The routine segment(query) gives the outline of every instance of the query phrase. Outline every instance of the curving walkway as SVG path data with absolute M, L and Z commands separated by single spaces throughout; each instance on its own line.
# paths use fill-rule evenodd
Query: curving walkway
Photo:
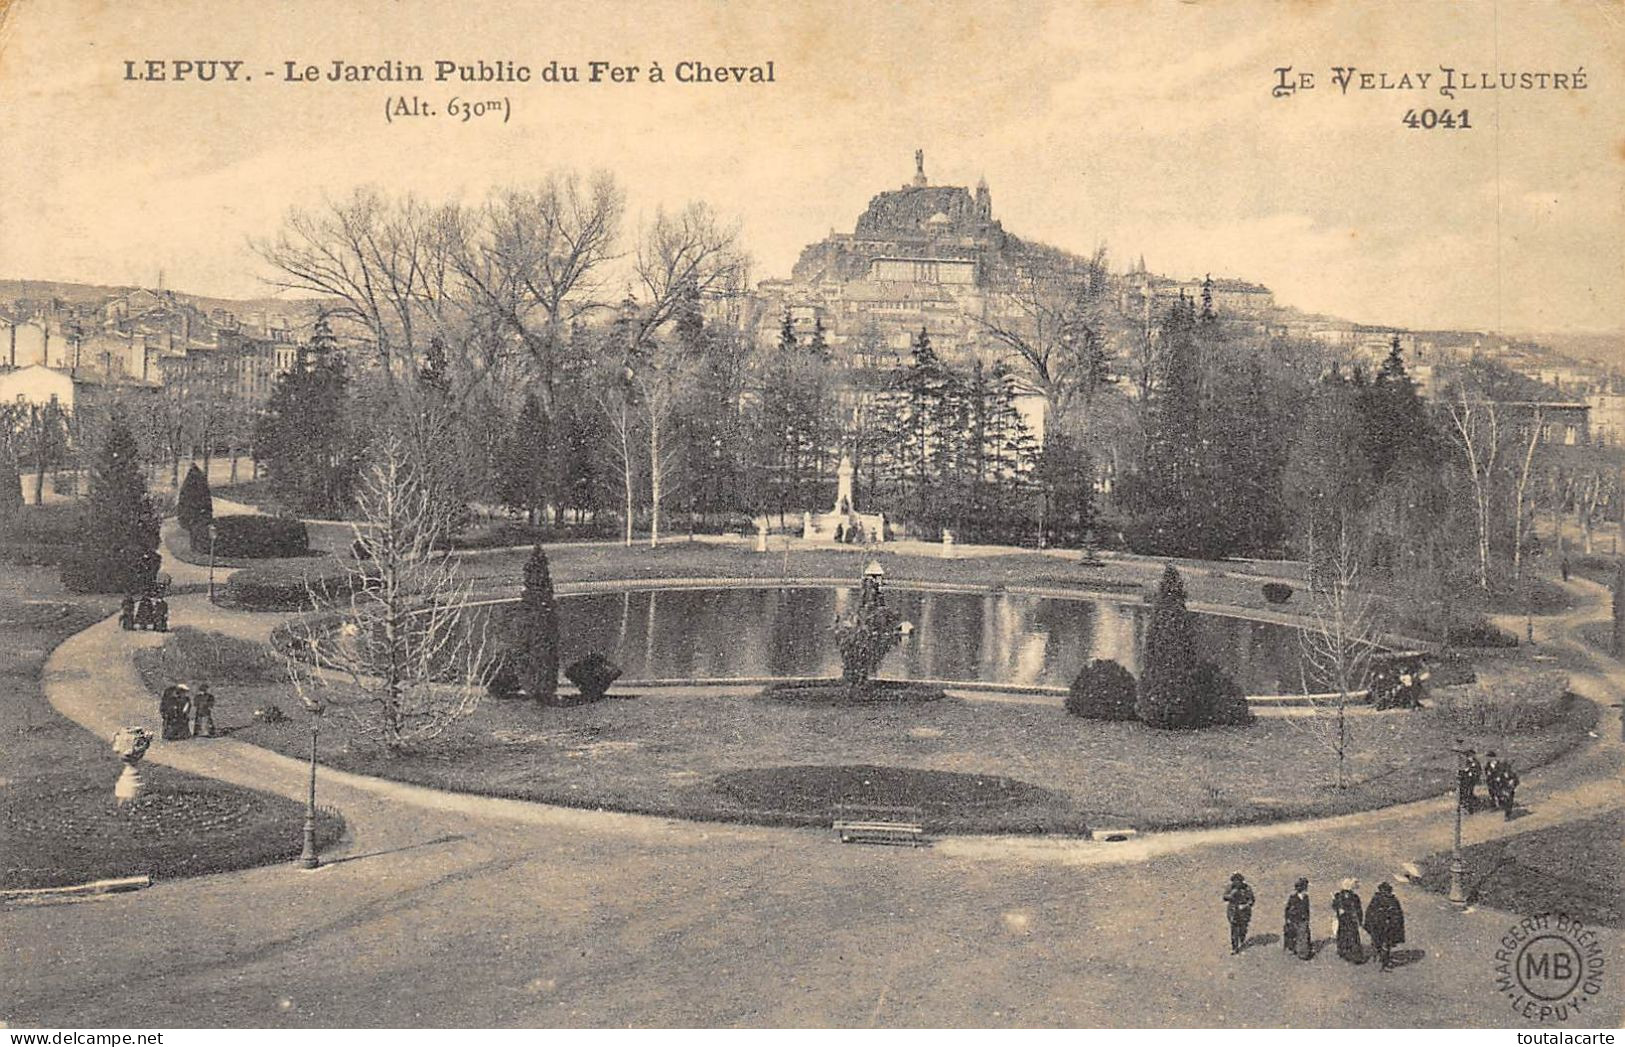
M 199 1025 L 934 1025 L 1508 1025 L 1516 1020 L 1493 989 L 1492 951 L 1513 918 L 1486 910 L 1462 912 L 1400 883 L 1415 962 L 1392 975 L 1343 965 L 1327 952 L 1308 965 L 1284 955 L 1273 940 L 1278 903 L 1297 874 L 1312 878 L 1317 937 L 1328 934 L 1330 883 L 1352 873 L 1370 887 L 1405 861 L 1448 844 L 1451 804 L 1443 798 L 1343 818 L 1148 836 L 1121 845 L 1005 838 L 952 838 L 924 851 L 839 846 L 823 832 L 690 823 L 450 794 L 322 770 L 321 799 L 344 813 L 351 833 L 329 865 L 312 874 L 279 867 L 160 884 L 140 894 L 0 913 L 0 937 L 25 944 L 0 956 L 0 1018 L 14 1025 L 127 1025 L 131 1013 L 160 1028 Z M 121 631 L 109 620 L 69 639 L 47 661 L 45 689 L 54 707 L 97 733 L 156 720 L 156 704 L 134 673 L 133 652 L 163 637 Z M 1469 818 L 1468 842 L 1534 829 L 1623 805 L 1618 710 L 1608 709 L 1593 745 L 1527 776 L 1523 791 L 1534 811 L 1517 822 Z M 148 759 L 302 799 L 306 765 L 227 738 L 155 745 Z M 1254 947 L 1238 959 L 1227 956 L 1220 890 L 1232 869 L 1247 871 L 1261 899 Z M 1593 592 L 1591 606 L 1552 622 L 1542 639 L 1586 660 L 1574 686 L 1605 706 L 1619 699 L 1619 668 L 1575 646 L 1565 631 L 1597 610 Z M 235 613 L 179 596 L 171 612 L 176 622 L 261 639 L 280 617 Z M 1618 1024 L 1624 998 L 1598 1024 Z

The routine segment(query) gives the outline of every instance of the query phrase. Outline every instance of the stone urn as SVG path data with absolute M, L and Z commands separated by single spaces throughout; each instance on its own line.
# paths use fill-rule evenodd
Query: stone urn
M 153 736 L 147 729 L 137 726 L 130 726 L 122 729 L 113 736 L 112 745 L 114 752 L 124 762 L 124 768 L 115 785 L 114 795 L 119 804 L 125 804 L 136 800 L 142 793 L 144 783 L 138 766 L 152 742 Z

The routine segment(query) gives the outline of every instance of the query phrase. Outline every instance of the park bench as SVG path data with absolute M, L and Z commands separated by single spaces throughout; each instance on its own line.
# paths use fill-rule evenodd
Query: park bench
M 868 843 L 919 846 L 927 842 L 920 810 L 916 807 L 906 807 L 840 804 L 835 807 L 833 827 L 842 843 Z

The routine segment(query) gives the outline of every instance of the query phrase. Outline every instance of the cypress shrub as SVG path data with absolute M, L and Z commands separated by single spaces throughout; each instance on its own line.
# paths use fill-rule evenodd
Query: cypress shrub
M 175 510 L 177 520 L 183 530 L 192 535 L 213 519 L 212 496 L 206 476 L 197 465 L 193 464 L 187 471 L 178 494 Z
M 1146 640 L 1144 661 L 1136 705 L 1138 717 L 1148 725 L 1164 728 L 1194 727 L 1200 725 L 1201 715 L 1194 684 L 1197 667 L 1196 647 L 1192 618 L 1186 607 L 1186 593 L 1180 573 L 1170 564 L 1166 568 L 1158 587 Z
M 524 569 L 524 586 L 519 605 L 518 620 L 515 624 L 519 643 L 519 660 L 518 671 L 520 684 L 532 698 L 545 704 L 556 702 L 559 673 L 559 626 L 557 605 L 550 574 L 549 564 L 543 546 L 537 544 Z

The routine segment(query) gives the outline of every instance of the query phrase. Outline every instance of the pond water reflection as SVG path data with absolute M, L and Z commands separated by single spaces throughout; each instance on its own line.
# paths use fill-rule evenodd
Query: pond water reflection
M 650 590 L 568 596 L 559 601 L 564 662 L 599 650 L 624 668 L 626 677 L 647 679 L 833 676 L 841 672 L 831 624 L 856 598 L 855 590 L 831 588 L 721 588 Z M 915 627 L 911 637 L 881 667 L 882 676 L 1065 687 L 1089 658 L 1111 658 L 1138 674 L 1149 609 L 1109 600 L 1056 598 L 1000 593 L 927 592 L 894 586 L 887 589 L 887 602 Z M 1212 615 L 1196 615 L 1197 638 L 1205 656 L 1216 661 L 1251 694 L 1301 691 L 1298 633 L 1291 627 Z

